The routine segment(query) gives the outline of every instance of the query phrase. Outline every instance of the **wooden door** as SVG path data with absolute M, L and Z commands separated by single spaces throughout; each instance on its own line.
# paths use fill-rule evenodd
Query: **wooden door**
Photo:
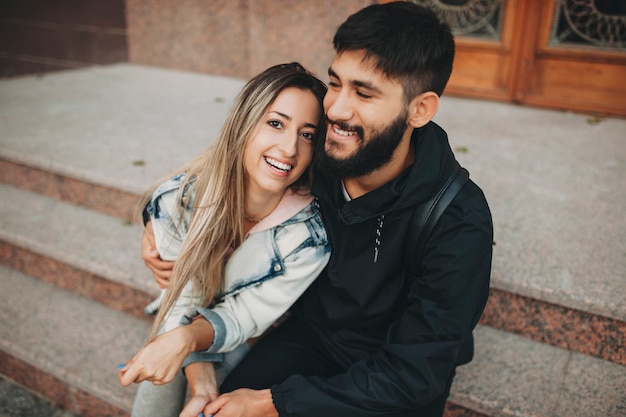
M 626 0 L 411 0 L 431 8 L 452 27 L 456 37 L 457 51 L 454 69 L 446 93 L 453 95 L 509 101 L 524 104 L 598 114 L 626 116 Z
M 535 36 L 519 40 L 520 55 L 518 59 L 519 65 L 513 75 L 513 96 L 516 101 L 527 104 L 567 109 L 582 112 L 626 116 L 626 0 L 557 0 L 547 1 L 533 0 L 525 12 L 531 22 L 527 30 Z

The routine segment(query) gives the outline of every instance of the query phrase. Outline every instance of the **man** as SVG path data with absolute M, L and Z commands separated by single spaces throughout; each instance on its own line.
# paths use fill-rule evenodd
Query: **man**
M 221 386 L 222 395 L 204 410 L 218 416 L 442 416 L 456 367 L 470 361 L 473 354 L 472 331 L 480 318 L 488 296 L 493 234 L 490 211 L 481 190 L 471 181 L 465 184 L 435 226 L 422 255 L 405 257 L 405 246 L 410 235 L 414 209 L 437 192 L 457 166 L 444 131 L 431 121 L 451 72 L 455 45 L 448 26 L 441 24 L 433 13 L 412 3 L 398 2 L 368 6 L 347 19 L 333 38 L 336 55 L 329 69 L 329 89 L 324 102 L 329 125 L 314 188 L 331 241 L 332 253 L 328 267 L 294 305 L 290 318 L 260 341 Z M 162 267 L 157 260 L 145 259 L 156 272 Z

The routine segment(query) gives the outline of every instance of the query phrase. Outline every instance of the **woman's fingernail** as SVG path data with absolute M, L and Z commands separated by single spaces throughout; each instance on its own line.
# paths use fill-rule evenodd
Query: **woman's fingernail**
M 202 412 L 197 416 L 200 417 L 205 417 L 203 413 Z
M 121 364 L 117 366 L 118 371 L 119 370 L 123 369 L 126 365 L 127 364 Z

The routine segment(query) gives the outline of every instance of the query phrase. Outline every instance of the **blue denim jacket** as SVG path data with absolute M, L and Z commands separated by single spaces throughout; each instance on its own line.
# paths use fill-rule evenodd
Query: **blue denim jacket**
M 311 196 L 301 196 L 288 190 L 278 206 L 269 216 L 254 227 L 241 245 L 234 250 L 227 263 L 225 273 L 224 292 L 210 309 L 199 305 L 198 297 L 192 297 L 191 284 L 184 289 L 162 331 L 166 331 L 180 324 L 187 324 L 197 314 L 204 316 L 212 325 L 215 331 L 213 345 L 204 353 L 219 353 L 231 351 L 252 337 L 259 336 L 284 313 L 320 273 L 327 263 L 330 256 L 330 245 L 322 222 L 317 204 Z M 156 190 L 147 207 L 152 222 L 157 248 L 163 259 L 176 260 L 191 217 L 191 210 L 187 209 L 178 228 L 172 219 L 178 220 L 181 208 L 179 191 L 183 175 L 179 175 L 166 182 Z M 221 361 L 219 355 L 201 356 L 193 355 L 186 363 L 201 360 Z

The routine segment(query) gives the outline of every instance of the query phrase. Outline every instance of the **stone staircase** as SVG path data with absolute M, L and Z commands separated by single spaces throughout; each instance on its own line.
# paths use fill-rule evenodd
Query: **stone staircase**
M 159 292 L 139 256 L 141 228 L 135 216 L 137 197 L 149 184 L 208 146 L 220 127 L 229 104 L 243 84 L 241 80 L 123 64 L 28 77 L 0 80 L 0 277 L 1 283 L 0 374 L 51 400 L 60 407 L 80 416 L 128 416 L 135 390 L 118 384 L 116 366 L 131 357 L 141 346 L 151 325 L 142 308 Z M 459 159 L 485 191 L 494 214 L 495 241 L 491 299 L 476 334 L 476 360 L 458 370 L 445 416 L 531 417 L 626 416 L 626 221 L 624 217 L 626 158 L 626 120 L 590 118 L 586 116 L 455 98 L 444 98 L 437 120 L 448 132 Z

